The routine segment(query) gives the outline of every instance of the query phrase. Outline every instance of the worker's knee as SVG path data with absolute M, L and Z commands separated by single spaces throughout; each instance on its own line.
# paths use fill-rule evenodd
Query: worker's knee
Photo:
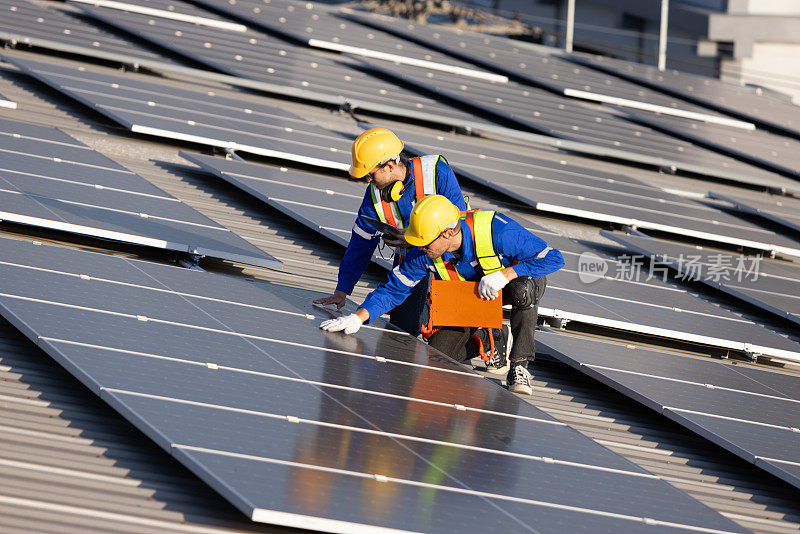
M 519 310 L 532 308 L 537 305 L 543 293 L 546 286 L 546 277 L 534 278 L 524 276 L 515 278 L 509 283 L 507 287 L 510 294 L 510 302 L 512 309 Z

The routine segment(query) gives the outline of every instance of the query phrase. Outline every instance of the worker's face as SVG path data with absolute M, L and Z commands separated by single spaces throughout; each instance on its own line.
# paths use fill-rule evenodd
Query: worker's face
M 423 252 L 431 259 L 435 259 L 441 257 L 444 253 L 448 251 L 452 242 L 453 230 L 451 229 L 447 229 L 433 241 L 424 247 L 421 247 Z
M 382 166 L 378 166 L 371 172 L 365 176 L 366 181 L 381 190 L 398 180 L 402 180 L 405 176 L 401 169 L 404 171 L 404 167 L 392 161 L 390 161 Z

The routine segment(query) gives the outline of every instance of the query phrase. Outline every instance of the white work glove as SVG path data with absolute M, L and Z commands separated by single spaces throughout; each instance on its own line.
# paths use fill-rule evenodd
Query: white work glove
M 485 300 L 494 300 L 498 295 L 500 290 L 508 284 L 509 280 L 503 275 L 502 271 L 496 271 L 481 278 L 478 288 L 478 293 L 481 298 Z
M 362 322 L 360 318 L 355 314 L 351 314 L 346 316 L 342 316 L 337 318 L 324 321 L 320 324 L 320 328 L 329 332 L 333 332 L 344 331 L 345 334 L 354 334 L 360 329 Z

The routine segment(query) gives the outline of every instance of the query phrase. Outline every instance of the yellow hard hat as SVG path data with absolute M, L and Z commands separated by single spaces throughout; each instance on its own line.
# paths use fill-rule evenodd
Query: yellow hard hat
M 352 144 L 352 164 L 349 169 L 349 174 L 355 178 L 362 178 L 372 171 L 376 166 L 389 159 L 399 156 L 404 146 L 402 141 L 392 132 L 383 128 L 373 128 L 363 132 Z
M 428 245 L 436 239 L 443 231 L 460 218 L 460 210 L 448 199 L 441 195 L 429 195 L 416 204 L 411 213 L 408 227 L 405 232 L 405 239 L 411 245 L 420 247 Z

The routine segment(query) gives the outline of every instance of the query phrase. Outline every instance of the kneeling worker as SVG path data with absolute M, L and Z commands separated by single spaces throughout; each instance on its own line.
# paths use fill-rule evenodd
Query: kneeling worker
M 412 211 L 404 239 L 416 248 L 407 254 L 405 261 L 390 273 L 387 280 L 370 293 L 354 314 L 324 321 L 319 327 L 327 331 L 351 334 L 357 332 L 362 324 L 385 313 L 406 299 L 415 285 L 431 271 L 439 278 L 447 280 L 455 278 L 479 282 L 478 291 L 480 297 L 487 300 L 497 298 L 500 290 L 508 286 L 503 293 L 503 302 L 511 305 L 510 325 L 513 342 L 510 353 L 511 364 L 507 377 L 508 389 L 517 393 L 532 394 L 531 377 L 527 369 L 527 362 L 535 357 L 534 334 L 538 316 L 538 302 L 546 288 L 546 276 L 565 266 L 561 253 L 505 215 L 490 211 L 462 212 L 446 198 L 440 195 L 432 195 L 418 202 Z M 475 332 L 474 328 L 443 328 L 429 337 L 429 344 L 459 361 L 467 359 L 467 345 Z

